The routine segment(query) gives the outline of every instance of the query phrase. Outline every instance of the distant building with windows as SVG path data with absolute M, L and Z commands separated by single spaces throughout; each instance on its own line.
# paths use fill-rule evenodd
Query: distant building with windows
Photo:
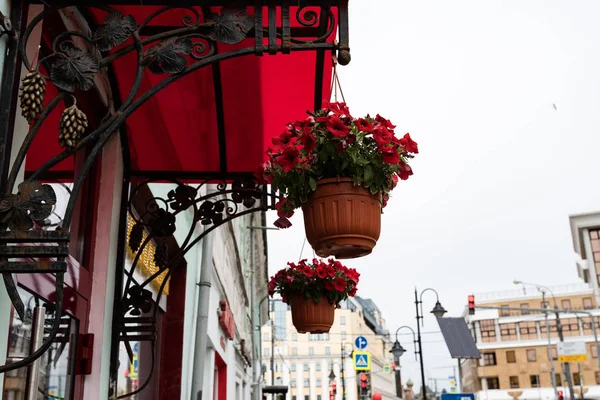
M 369 342 L 366 351 L 370 351 L 372 358 L 372 368 L 369 374 L 370 393 L 380 392 L 384 399 L 393 399 L 395 391 L 394 373 L 384 373 L 384 366 L 392 364 L 392 358 L 389 352 L 392 344 L 381 313 L 372 300 L 355 297 L 342 302 L 340 309 L 336 310 L 334 324 L 328 334 L 299 334 L 293 326 L 291 312 L 286 304 L 279 299 L 270 300 L 270 322 L 261 329 L 262 339 L 263 386 L 282 385 L 289 387 L 287 400 L 329 400 L 333 385 L 329 378 L 332 371 L 335 375 L 336 400 L 343 400 L 343 386 L 341 376 L 341 366 L 343 362 L 345 390 L 347 400 L 358 400 L 359 391 L 357 377 L 351 356 L 354 346 L 355 338 L 360 335 L 365 336 Z
M 582 310 L 591 312 L 598 330 L 599 312 L 593 287 L 583 284 L 549 287 L 555 298 L 548 293 L 545 297 L 535 288 L 527 287 L 509 291 L 475 294 L 476 306 L 489 306 L 526 309 L 521 311 L 497 310 L 477 310 L 474 316 L 465 315 L 482 356 L 480 360 L 464 360 L 461 370 L 462 391 L 476 393 L 479 399 L 493 400 L 508 399 L 555 399 L 551 376 L 551 359 L 554 363 L 556 384 L 567 399 L 569 394 L 563 366 L 558 361 L 556 346 L 559 340 L 555 316 L 550 313 L 547 322 L 545 313 L 526 310 L 554 307 L 554 299 L 559 309 Z M 573 314 L 560 314 L 565 341 L 580 341 L 585 343 L 588 360 L 579 364 L 571 362 L 571 373 L 576 392 L 582 387 L 586 397 L 600 395 L 600 373 L 590 317 Z M 549 355 L 548 329 L 550 333 L 551 350 Z

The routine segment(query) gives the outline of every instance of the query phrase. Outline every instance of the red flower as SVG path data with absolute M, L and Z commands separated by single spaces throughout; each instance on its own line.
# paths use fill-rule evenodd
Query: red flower
M 327 266 L 326 269 L 327 269 L 327 273 L 331 278 L 335 277 L 335 273 L 336 273 L 335 269 L 331 266 Z
M 329 132 L 333 135 L 337 137 L 346 137 L 350 131 L 350 128 L 343 123 L 337 116 L 331 116 L 326 123 L 327 128 Z
M 412 168 L 407 164 L 403 162 L 399 163 L 399 169 L 398 174 L 402 180 L 407 180 L 413 173 Z
M 349 110 L 345 102 L 333 102 L 326 106 L 334 115 L 338 116 L 342 116 L 351 117 Z
M 349 292 L 349 296 L 352 297 L 356 295 L 357 291 L 357 287 L 355 287 Z
M 274 226 L 275 226 L 281 229 L 285 229 L 290 227 L 291 226 L 292 226 L 291 222 L 286 218 L 284 217 L 280 217 L 274 222 Z
M 382 197 L 382 208 L 384 208 L 386 207 L 390 196 L 386 193 L 384 193 Z
M 372 123 L 365 119 L 361 118 L 360 118 L 355 121 L 355 124 L 360 131 L 369 133 L 373 132 L 374 127 Z
M 303 271 L 304 275 L 308 278 L 312 278 L 314 276 L 315 272 L 311 267 L 307 266 L 303 268 Z
M 387 146 L 381 150 L 382 154 L 382 160 L 385 164 L 386 163 L 394 165 L 399 163 L 400 159 L 396 146 Z
M 350 269 L 348 269 L 347 274 L 348 278 L 353 281 L 353 282 L 358 283 L 359 277 L 360 277 L 360 273 L 357 272 L 356 269 L 352 268 Z
M 396 187 L 398 182 L 398 176 L 396 174 L 392 174 L 392 189 Z
M 386 129 L 384 129 L 380 127 L 377 127 L 373 132 L 373 138 L 376 142 L 380 148 L 388 144 L 392 143 L 394 137 L 392 133 Z
M 405 150 L 410 153 L 418 154 L 419 152 L 417 143 L 412 140 L 409 133 L 406 133 L 403 138 L 400 139 L 400 144 L 404 146 Z
M 337 278 L 333 285 L 336 291 L 343 292 L 345 291 L 346 287 L 346 281 L 344 278 L 340 277 L 341 278 Z
M 328 276 L 326 268 L 323 266 L 319 265 L 316 269 L 316 273 L 317 275 L 320 279 L 324 279 Z
M 392 130 L 396 128 L 396 126 L 394 125 L 388 120 L 382 117 L 378 114 L 377 113 L 375 120 L 376 121 L 383 126 L 384 126 L 389 129 L 393 129 Z
M 329 291 L 333 291 L 334 290 L 334 286 L 331 281 L 326 281 L 324 284 L 324 286 L 325 290 Z
M 294 214 L 293 207 L 287 198 L 283 198 L 275 204 L 275 208 L 277 211 L 278 218 L 279 217 L 291 218 Z
M 299 153 L 298 149 L 294 148 L 287 148 L 281 155 L 277 157 L 276 161 L 278 165 L 282 168 L 284 172 L 289 172 L 295 168 L 299 162 Z
M 310 128 L 305 128 L 303 133 L 299 138 L 299 142 L 303 145 L 304 149 L 308 154 L 312 153 L 312 152 L 316 146 L 316 140 L 314 135 L 310 133 Z

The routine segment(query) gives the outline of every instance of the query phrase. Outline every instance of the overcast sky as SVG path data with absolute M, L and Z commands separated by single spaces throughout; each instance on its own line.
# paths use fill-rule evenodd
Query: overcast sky
M 362 272 L 358 295 L 373 299 L 381 310 L 391 331 L 406 323 L 414 327 L 414 288 L 435 287 L 449 316 L 460 316 L 469 293 L 513 288 L 514 278 L 549 285 L 578 281 L 568 222 L 569 214 L 600 210 L 600 134 L 600 30 L 598 1 L 412 1 L 380 0 L 376 2 L 351 0 L 350 35 L 352 62 L 340 71 L 342 86 L 353 116 L 379 113 L 396 123 L 398 133 L 410 132 L 421 152 L 412 164 L 415 174 L 397 187 L 384 213 L 380 240 L 372 255 L 346 263 Z M 269 232 L 269 269 L 272 273 L 298 256 L 305 236 L 300 212 L 292 220 L 294 226 L 287 231 Z M 424 346 L 426 367 L 431 377 L 447 378 L 453 370 L 439 368 L 453 364 L 439 334 L 427 334 Z M 420 378 L 409 340 L 402 338 L 410 352 L 403 357 L 403 379 L 412 378 L 418 386 Z M 435 320 L 427 313 L 424 331 L 440 331 Z M 424 297 L 426 311 L 433 307 L 436 297 L 427 292 Z M 308 243 L 303 256 L 313 257 Z

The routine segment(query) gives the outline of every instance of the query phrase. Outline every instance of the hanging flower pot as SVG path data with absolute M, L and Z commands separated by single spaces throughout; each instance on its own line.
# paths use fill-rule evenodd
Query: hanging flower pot
M 288 268 L 282 269 L 273 276 L 269 283 L 269 293 L 272 297 L 276 292 L 281 296 L 283 301 L 291 306 L 293 324 L 299 333 L 328 333 L 334 321 L 334 311 L 341 301 L 355 295 L 360 274 L 356 270 L 345 267 L 338 261 L 330 259 L 326 262 L 314 258 L 312 264 L 303 259 L 297 264 L 288 262 Z
M 269 183 L 284 196 L 276 205 L 279 219 L 274 224 L 282 229 L 292 226 L 288 219 L 293 216 L 295 209 L 303 207 L 307 240 L 320 257 L 354 258 L 370 254 L 379 237 L 381 211 L 388 201 L 390 192 L 400 180 L 407 180 L 413 173 L 408 161 L 418 153 L 418 147 L 408 133 L 399 139 L 394 132 L 395 126 L 388 120 L 379 116 L 353 119 L 345 103 L 332 103 L 326 108 L 310 114 L 307 119 L 289 123 L 281 135 L 273 139 L 273 144 L 268 150 L 269 161 L 258 170 L 257 177 L 262 183 Z
M 304 218 L 306 237 L 318 256 L 323 257 L 334 256 L 339 259 L 355 258 L 370 254 L 378 239 L 380 234 L 382 202 L 380 193 L 372 194 L 365 187 L 353 184 L 350 178 L 331 178 L 319 180 L 316 189 L 302 206 Z

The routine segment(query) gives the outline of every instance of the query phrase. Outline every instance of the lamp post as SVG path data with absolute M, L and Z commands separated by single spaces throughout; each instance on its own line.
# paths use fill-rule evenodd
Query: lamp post
M 557 330 L 560 342 L 564 342 L 564 338 L 557 304 L 556 299 L 553 292 L 546 286 L 536 284 L 517 280 L 512 282 L 517 285 L 519 284 L 525 286 L 525 285 L 532 286 L 542 293 L 544 299 L 545 297 L 544 291 L 546 291 L 551 294 L 553 300 L 557 326 Z M 563 363 L 564 372 L 566 377 L 567 382 L 571 399 L 575 399 L 574 389 L 571 377 L 571 372 L 569 363 Z M 547 316 L 548 314 L 546 312 L 546 319 L 547 333 L 549 337 L 549 344 L 550 342 L 550 338 L 548 326 Z M 555 381 L 555 377 L 554 372 L 552 376 L 553 380 L 553 384 L 556 385 Z M 553 366 L 552 356 L 550 353 L 551 366 Z M 558 394 L 556 386 L 555 387 L 555 391 L 556 395 Z
M 345 347 L 346 345 L 350 345 L 352 350 L 350 354 L 352 354 L 353 350 L 352 343 L 342 342 L 341 345 L 340 366 L 341 381 L 342 387 L 342 399 L 345 400 L 346 398 L 345 376 L 344 368 L 345 360 Z
M 403 398 L 403 394 L 401 378 L 400 363 L 400 358 L 406 351 L 399 342 L 398 337 L 398 332 L 402 329 L 407 329 L 411 331 L 413 336 L 413 341 L 415 348 L 414 352 L 415 354 L 415 361 L 416 359 L 417 351 L 416 346 L 417 342 L 414 330 L 407 326 L 400 326 L 396 331 L 395 337 L 395 341 L 390 352 L 393 355 L 395 364 L 396 364 L 395 373 L 396 395 L 401 399 Z
M 331 389 L 331 393 L 335 398 L 336 393 L 336 389 L 335 380 L 336 376 L 333 370 L 333 365 L 332 368 L 328 377 L 329 377 Z
M 424 325 L 424 318 L 422 308 L 422 297 L 425 292 L 430 291 L 434 292 L 436 295 L 436 303 L 431 313 L 437 318 L 442 318 L 447 311 L 443 308 L 440 302 L 438 292 L 431 288 L 424 289 L 419 295 L 415 287 L 415 301 L 417 325 L 417 339 L 419 347 L 420 363 L 422 386 L 422 400 L 427 400 L 426 386 L 424 365 L 422 341 L 419 322 Z

